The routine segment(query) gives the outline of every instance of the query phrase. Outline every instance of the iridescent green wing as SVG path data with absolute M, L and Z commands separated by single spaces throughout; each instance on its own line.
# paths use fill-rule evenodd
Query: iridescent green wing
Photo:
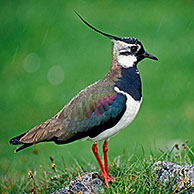
M 54 140 L 57 143 L 66 143 L 89 136 L 92 138 L 96 136 L 105 130 L 114 126 L 120 119 L 123 115 L 126 109 L 126 102 L 127 98 L 124 94 L 118 93 L 111 87 L 103 86 L 105 87 L 92 87 L 85 90 L 72 100 L 68 106 L 65 111 L 66 117 L 67 118 L 63 121 L 68 123 L 66 123 L 66 129 L 64 130 L 64 134 Z M 66 132 L 71 134 L 67 139 Z

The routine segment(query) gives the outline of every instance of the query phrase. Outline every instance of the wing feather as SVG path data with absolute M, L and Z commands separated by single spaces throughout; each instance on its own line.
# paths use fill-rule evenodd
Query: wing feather
M 68 129 L 70 130 L 72 135 L 71 138 L 64 140 L 63 136 L 59 137 L 55 139 L 55 142 L 60 144 L 63 143 L 68 143 L 88 136 L 92 138 L 96 136 L 105 130 L 110 128 L 114 126 L 120 120 L 124 113 L 126 109 L 126 101 L 127 99 L 125 95 L 118 93 L 113 93 L 106 98 L 104 95 L 103 100 L 99 99 L 94 102 L 93 104 L 95 105 L 90 106 L 90 114 L 86 119 L 84 118 L 77 120 L 73 119 L 69 122 Z

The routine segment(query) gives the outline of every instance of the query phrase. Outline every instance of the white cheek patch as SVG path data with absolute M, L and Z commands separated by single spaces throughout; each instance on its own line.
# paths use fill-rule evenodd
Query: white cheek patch
M 122 55 L 119 55 L 118 58 L 118 62 L 122 67 L 127 68 L 132 67 L 137 60 L 137 58 L 135 56 L 131 55 L 126 56 Z
M 126 68 L 133 67 L 136 62 L 137 62 L 137 58 L 135 57 L 133 53 L 131 53 L 131 48 L 132 46 L 136 46 L 137 48 L 136 54 L 141 48 L 141 46 L 137 44 L 132 44 L 117 40 L 113 40 L 114 44 L 113 49 L 113 53 L 116 57 L 118 62 L 122 67 Z M 120 54 L 123 52 L 128 52 L 132 54 L 126 55 Z

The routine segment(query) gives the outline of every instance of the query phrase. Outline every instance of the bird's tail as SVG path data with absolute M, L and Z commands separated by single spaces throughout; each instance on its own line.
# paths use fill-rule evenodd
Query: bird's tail
M 17 152 L 34 144 L 36 144 L 40 142 L 48 141 L 52 141 L 56 136 L 56 138 L 60 136 L 61 134 L 61 129 L 63 128 L 63 124 L 62 120 L 55 117 L 54 117 L 50 119 L 26 132 L 16 137 L 13 138 L 8 142 L 13 145 L 18 145 L 23 144 L 23 145 L 19 147 L 14 151 Z
M 23 149 L 32 145 L 32 143 L 23 143 L 19 140 L 27 133 L 24 133 L 11 139 L 9 142 L 11 145 L 21 145 L 21 146 L 17 148 L 16 148 L 15 152 L 17 152 Z M 22 145 L 20 144 L 24 144 Z

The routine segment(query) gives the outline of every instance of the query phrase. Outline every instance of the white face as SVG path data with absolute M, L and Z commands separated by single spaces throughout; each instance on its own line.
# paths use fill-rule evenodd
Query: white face
M 113 40 L 114 45 L 113 46 L 113 53 L 116 57 L 118 62 L 122 67 L 127 68 L 132 67 L 137 60 L 135 53 L 137 53 L 141 48 L 142 47 L 138 44 L 134 44 L 126 43 L 122 41 L 117 40 Z

